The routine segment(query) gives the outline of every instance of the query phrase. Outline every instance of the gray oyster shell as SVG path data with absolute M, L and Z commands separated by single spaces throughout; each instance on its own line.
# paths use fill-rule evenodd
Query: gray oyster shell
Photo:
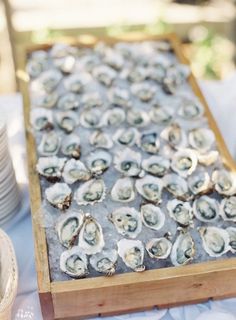
M 202 196 L 194 200 L 193 205 L 193 212 L 195 216 L 199 221 L 206 222 L 214 222 L 219 216 L 219 204 L 217 200 L 209 197 L 207 196 Z
M 71 159 L 66 162 L 66 163 L 63 170 L 63 175 L 62 173 L 63 178 L 66 183 L 71 184 L 75 183 L 77 181 L 86 181 L 90 179 L 92 175 L 90 171 L 86 167 L 80 160 Z
M 151 202 L 158 203 L 161 201 L 161 197 L 163 185 L 162 180 L 158 178 L 154 177 L 150 175 L 145 175 L 143 178 L 139 179 L 136 180 L 135 186 L 139 194 L 145 199 Z
M 56 183 L 51 186 L 45 189 L 45 194 L 46 198 L 50 204 L 57 208 L 61 210 L 65 210 L 66 209 L 70 206 L 72 198 L 72 191 L 69 186 L 65 183 Z
M 106 193 L 106 189 L 104 181 L 100 178 L 101 179 L 93 179 L 86 182 L 80 185 L 78 189 L 75 191 L 74 198 L 78 205 L 89 205 L 87 204 L 93 205 L 94 203 L 101 202 L 104 200 Z
M 171 255 L 170 256 L 172 264 L 175 266 L 185 265 L 192 261 L 194 257 L 195 253 L 195 245 L 192 237 L 190 233 L 186 232 L 187 233 L 180 233 L 176 239 L 172 247 Z
M 60 269 L 65 273 L 71 277 L 74 278 L 82 278 L 89 274 L 88 269 L 88 261 L 85 253 L 77 246 L 76 246 L 71 249 L 65 251 L 61 254 L 60 259 Z
M 160 237 L 162 238 L 152 238 L 146 245 L 146 249 L 150 257 L 156 259 L 166 259 L 170 255 L 172 247 L 172 245 L 171 241 L 164 237 Z
M 110 250 L 104 250 L 99 253 L 96 254 L 91 256 L 89 261 L 91 266 L 97 271 L 101 273 L 103 273 L 107 276 L 110 276 L 114 274 L 118 257 L 118 254 L 116 250 L 112 249 Z
M 236 222 L 236 197 L 234 196 L 233 196 L 226 198 L 222 199 L 220 206 L 220 214 L 222 218 L 226 221 L 231 221 Z
M 171 218 L 172 218 L 182 227 L 187 227 L 192 225 L 193 223 L 193 217 L 192 208 L 189 202 L 185 202 L 175 199 L 174 199 L 167 202 L 167 209 Z
M 135 199 L 135 195 L 134 184 L 132 179 L 128 177 L 124 177 L 117 180 L 113 186 L 111 192 L 111 196 L 114 201 L 123 202 L 130 202 L 134 200 Z
M 131 240 L 123 239 L 118 242 L 118 253 L 121 258 L 126 265 L 127 266 L 137 272 L 141 272 L 145 270 L 145 267 L 143 263 L 144 257 L 144 247 L 141 241 L 139 240 Z
M 145 226 L 154 230 L 159 230 L 164 226 L 165 222 L 165 215 L 159 207 L 153 204 L 148 204 L 143 204 L 140 209 L 141 213 L 142 221 Z

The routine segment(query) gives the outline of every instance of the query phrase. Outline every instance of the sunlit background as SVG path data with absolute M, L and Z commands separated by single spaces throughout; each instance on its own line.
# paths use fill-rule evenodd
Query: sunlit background
M 64 37 L 75 37 L 84 34 L 119 36 L 128 32 L 140 32 L 154 35 L 159 33 L 176 32 L 182 39 L 184 52 L 191 62 L 194 73 L 197 77 L 207 79 L 221 79 L 232 73 L 235 68 L 236 18 L 236 1 L 230 0 L 175 0 L 52 0 L 0 0 L 0 92 L 13 92 L 16 88 L 15 71 L 21 54 L 20 47 L 37 43 L 46 42 Z

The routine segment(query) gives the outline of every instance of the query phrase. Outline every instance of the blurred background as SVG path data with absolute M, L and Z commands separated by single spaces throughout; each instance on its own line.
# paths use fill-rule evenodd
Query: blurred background
M 221 79 L 234 72 L 236 59 L 235 49 L 236 41 L 236 0 L 65 0 L 0 0 L 0 93 L 14 92 L 17 88 L 16 84 L 15 73 L 21 53 L 20 48 L 22 46 L 46 42 L 65 37 L 77 37 L 82 34 L 118 36 L 128 32 L 141 32 L 153 35 L 162 33 L 175 32 L 181 37 L 185 54 L 191 62 L 192 68 L 196 77 L 207 79 Z

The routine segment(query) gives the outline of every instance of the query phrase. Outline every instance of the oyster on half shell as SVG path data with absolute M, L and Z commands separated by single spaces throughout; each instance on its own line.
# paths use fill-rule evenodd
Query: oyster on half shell
M 235 194 L 236 194 L 236 174 L 232 172 L 225 170 L 215 170 L 212 175 L 212 179 L 214 186 L 215 190 L 220 194 L 227 196 L 231 196 Z
M 76 246 L 71 249 L 65 251 L 61 254 L 60 259 L 60 269 L 65 273 L 71 277 L 74 278 L 82 278 L 89 274 L 88 269 L 88 263 L 86 255 L 78 246 Z
M 170 240 L 169 241 L 166 237 L 162 237 L 160 238 L 152 238 L 146 245 L 146 249 L 150 257 L 156 259 L 165 259 L 170 255 L 172 247 L 172 244 Z
M 73 111 L 60 111 L 55 114 L 55 119 L 59 127 L 67 133 L 70 133 L 75 129 L 79 122 L 79 117 L 77 113 Z
M 55 131 L 50 131 L 45 133 L 44 133 L 41 140 L 39 145 L 38 146 L 38 151 L 40 155 L 45 156 L 51 156 L 56 155 L 60 147 L 61 141 L 60 137 L 58 135 Z
M 141 154 L 132 150 L 128 148 L 126 148 L 115 155 L 114 160 L 114 166 L 118 171 L 122 173 L 126 176 L 138 176 L 140 175 L 142 171 L 141 166 Z
M 158 177 L 161 177 L 165 175 L 169 169 L 170 165 L 170 163 L 169 159 L 167 159 L 161 156 L 152 156 L 147 159 L 144 159 L 142 162 L 142 168 L 148 173 Z
M 50 181 L 53 181 L 60 180 L 62 173 L 63 168 L 65 163 L 67 159 L 65 158 L 59 158 L 56 156 L 53 156 L 49 157 L 41 157 L 39 158 L 36 166 L 36 170 L 37 170 L 39 174 L 45 177 Z
M 192 208 L 189 202 L 185 202 L 175 199 L 174 199 L 167 202 L 167 209 L 171 218 L 172 218 L 182 227 L 187 227 L 192 225 L 193 223 L 193 217 Z
M 112 157 L 110 153 L 101 149 L 97 149 L 97 150 L 91 153 L 87 156 L 87 165 L 91 173 L 98 175 L 102 174 L 102 173 L 108 169 L 112 161 Z
M 110 136 L 106 133 L 100 130 L 96 130 L 90 135 L 90 139 L 89 140 L 91 145 L 97 148 L 100 148 L 109 149 L 113 147 L 113 142 Z
M 201 195 L 207 193 L 212 190 L 212 186 L 209 174 L 205 171 L 199 170 L 197 171 L 196 171 L 189 177 L 188 178 L 188 184 L 189 188 L 194 195 Z
M 202 196 L 194 200 L 193 205 L 193 212 L 196 218 L 201 221 L 206 222 L 213 222 L 218 218 L 219 214 L 219 205 L 217 200 L 209 197 L 207 196 Z
M 53 127 L 53 120 L 52 111 L 44 108 L 39 108 L 39 107 L 31 110 L 30 115 L 30 122 L 33 128 L 33 129 L 38 131 L 52 129 Z
M 187 233 L 180 233 L 176 239 L 172 247 L 171 256 L 170 256 L 172 264 L 175 266 L 185 265 L 193 260 L 195 253 L 195 245 L 192 237 L 190 233 L 186 232 Z
M 45 194 L 46 198 L 50 204 L 59 209 L 62 210 L 68 209 L 71 203 L 72 197 L 72 191 L 69 186 L 65 183 L 55 183 L 55 184 L 45 189 Z
M 228 232 L 230 240 L 229 245 L 230 245 L 230 249 L 229 249 L 232 253 L 236 253 L 236 228 L 234 227 L 229 227 L 227 228 L 226 229 L 227 233 Z
M 80 140 L 79 136 L 73 133 L 70 134 L 65 136 L 62 141 L 61 146 L 61 152 L 66 156 L 70 156 L 74 158 L 79 159 L 81 154 Z
M 103 201 L 105 197 L 106 191 L 106 189 L 104 181 L 100 178 L 101 179 L 93 179 L 86 182 L 80 185 L 78 189 L 75 192 L 75 193 L 74 197 L 78 205 L 88 205 L 88 204 L 92 205 L 95 203 Z
M 165 222 L 165 215 L 159 207 L 149 203 L 147 204 L 143 204 L 140 209 L 141 213 L 142 221 L 145 226 L 154 230 L 159 230 L 164 226 Z
M 211 130 L 207 128 L 198 128 L 191 130 L 189 134 L 189 143 L 191 146 L 191 147 L 195 149 L 201 153 L 205 153 L 209 151 L 212 147 L 215 141 L 215 136 L 212 130 Z
M 89 255 L 93 255 L 99 252 L 101 252 L 105 244 L 103 235 L 103 231 L 101 226 L 91 214 L 87 213 L 85 213 L 84 220 L 82 227 L 79 233 L 79 240 L 78 244 L 80 249 L 85 253 Z
M 132 146 L 136 144 L 139 137 L 139 133 L 137 129 L 132 127 L 131 127 L 127 129 L 126 128 L 118 129 L 113 136 L 113 140 L 117 143 L 123 146 Z
M 145 175 L 143 178 L 139 179 L 136 180 L 135 186 L 139 194 L 145 199 L 151 202 L 158 203 L 161 201 L 161 197 L 163 185 L 162 180 L 158 178 L 154 177 L 150 175 Z
M 141 220 L 140 213 L 133 208 L 131 207 L 120 207 L 112 212 L 112 213 L 108 215 L 108 219 L 113 223 L 118 233 L 122 234 L 125 237 L 132 238 L 132 239 L 137 237 L 137 235 L 141 232 L 142 228 L 142 224 Z
M 160 137 L 166 141 L 172 147 L 177 149 L 180 148 L 186 148 L 188 143 L 187 138 L 186 132 L 181 128 L 179 124 L 175 123 L 174 123 L 167 127 L 161 132 Z
M 100 273 L 104 273 L 107 276 L 112 276 L 115 272 L 116 265 L 118 257 L 118 254 L 116 250 L 112 249 L 110 250 L 104 250 L 99 253 L 96 254 L 91 256 L 89 261 L 91 266 L 97 271 Z
M 209 256 L 214 257 L 219 257 L 227 252 L 230 248 L 230 237 L 227 231 L 223 229 L 216 227 L 201 227 L 198 229 L 202 240 L 203 247 L 206 252 L 207 252 Z
M 197 166 L 198 162 L 198 160 L 197 155 L 195 151 L 191 149 L 182 149 L 174 153 L 172 160 L 171 165 L 172 170 L 179 174 L 180 176 L 185 177 L 192 174 L 195 170 Z
M 67 161 L 64 167 L 62 175 L 66 183 L 71 184 L 75 183 L 77 181 L 86 181 L 90 179 L 92 175 L 91 173 L 86 167 L 80 160 L 71 159 Z
M 141 241 L 139 240 L 131 240 L 123 239 L 118 242 L 118 253 L 121 258 L 126 265 L 128 267 L 132 269 L 137 272 L 141 272 L 145 270 L 145 266 L 143 265 L 144 255 L 144 247 Z
M 160 147 L 160 142 L 159 137 L 157 133 L 153 131 L 154 132 L 144 132 L 141 134 L 140 135 L 138 143 L 138 146 L 144 151 L 151 154 L 155 154 L 159 151 Z
M 123 202 L 130 202 L 134 200 L 135 198 L 135 193 L 132 179 L 128 177 L 124 177 L 117 180 L 112 188 L 111 192 L 111 196 L 114 201 Z
M 186 200 L 189 198 L 189 194 L 188 185 L 185 179 L 184 179 L 176 174 L 172 173 L 164 176 L 163 181 L 164 179 L 164 185 L 168 192 L 175 196 L 177 198 L 182 200 Z
M 222 199 L 220 206 L 220 214 L 225 221 L 231 221 L 236 222 L 236 197 L 234 196 L 230 196 L 232 197 Z

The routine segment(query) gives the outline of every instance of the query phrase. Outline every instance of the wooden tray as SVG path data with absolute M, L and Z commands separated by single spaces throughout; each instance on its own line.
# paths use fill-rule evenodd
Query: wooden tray
M 52 43 L 24 49 L 22 54 L 18 72 L 21 90 L 23 94 L 28 157 L 28 162 L 32 216 L 34 233 L 36 266 L 40 301 L 44 320 L 55 319 L 70 319 L 74 317 L 80 319 L 92 316 L 116 314 L 153 308 L 155 306 L 163 308 L 177 305 L 194 303 L 204 301 L 210 298 L 217 299 L 236 296 L 236 258 L 227 259 L 201 263 L 178 267 L 172 267 L 146 271 L 142 273 L 129 273 L 116 275 L 111 278 L 102 276 L 95 278 L 52 282 L 50 279 L 46 238 L 44 229 L 41 223 L 40 209 L 41 205 L 41 195 L 39 179 L 35 166 L 37 159 L 34 138 L 30 130 L 29 120 L 30 104 L 28 90 L 28 78 L 24 71 L 28 53 L 38 49 L 49 49 Z M 71 44 L 83 46 L 93 46 L 98 40 L 102 40 L 112 45 L 119 40 L 125 41 L 158 40 L 169 40 L 172 44 L 176 55 L 181 63 L 188 63 L 181 50 L 180 42 L 174 34 L 151 37 L 139 35 L 119 39 L 109 38 L 96 39 L 90 36 L 81 37 Z M 213 117 L 193 75 L 191 75 L 189 81 L 192 88 L 204 106 L 209 123 L 217 138 L 217 144 L 225 165 L 231 170 L 236 171 L 236 166 L 225 144 Z

